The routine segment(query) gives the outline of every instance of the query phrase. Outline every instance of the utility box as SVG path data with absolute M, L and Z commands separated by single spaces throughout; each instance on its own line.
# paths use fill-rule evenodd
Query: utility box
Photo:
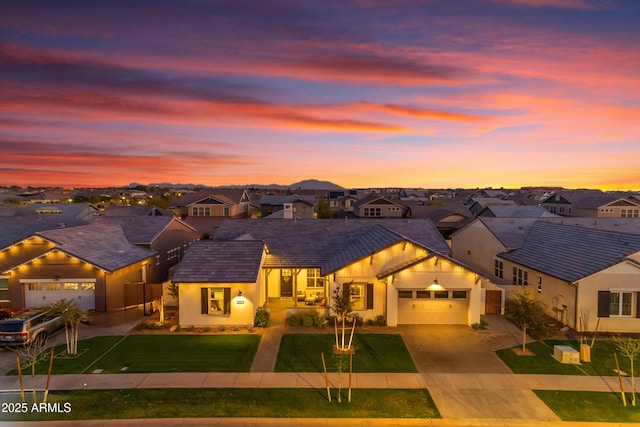
M 572 347 L 564 345 L 555 345 L 553 357 L 561 363 L 566 364 L 580 364 L 580 353 Z
M 580 347 L 580 355 L 581 361 L 586 362 L 591 362 L 590 357 L 590 351 L 591 347 L 587 344 L 581 344 Z

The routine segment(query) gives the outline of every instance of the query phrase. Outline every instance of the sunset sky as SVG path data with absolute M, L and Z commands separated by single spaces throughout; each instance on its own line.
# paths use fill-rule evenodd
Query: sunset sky
M 516 187 L 532 185 L 640 190 L 640 2 L 633 0 L 581 0 L 405 1 L 401 0 L 313 1 L 24 1 L 2 2 L 0 9 L 0 185 L 87 187 L 166 182 L 214 185 L 290 183 L 309 178 L 328 180 L 346 187 Z

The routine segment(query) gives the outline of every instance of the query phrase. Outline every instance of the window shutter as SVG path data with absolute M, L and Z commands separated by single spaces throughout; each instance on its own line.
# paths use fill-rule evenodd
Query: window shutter
M 207 288 L 201 288 L 201 314 L 208 314 L 209 302 L 209 289 Z
M 598 291 L 598 317 L 609 317 L 610 313 L 610 291 Z
M 636 303 L 636 318 L 640 318 L 640 292 L 637 292 L 636 295 L 637 300 Z
M 372 309 L 374 308 L 373 301 L 374 293 L 373 284 L 369 283 L 365 286 L 367 286 L 366 293 L 366 304 L 367 304 L 366 308 L 368 309 Z
M 230 314 L 231 293 L 231 288 L 224 288 L 224 300 L 223 305 L 224 303 L 224 309 L 223 314 Z

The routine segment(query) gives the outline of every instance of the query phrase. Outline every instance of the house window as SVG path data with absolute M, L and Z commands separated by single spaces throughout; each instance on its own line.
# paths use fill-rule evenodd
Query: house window
M 9 278 L 7 277 L 0 277 L 0 303 L 3 302 L 9 302 Z
M 210 207 L 200 207 L 194 206 L 196 207 L 192 207 L 192 216 L 211 216 L 211 214 Z
M 319 268 L 315 268 L 311 269 L 307 269 L 307 288 L 324 288 L 325 286 L 326 279 L 321 276 Z
M 455 299 L 466 299 L 467 297 L 467 291 L 461 290 L 457 290 L 452 291 L 452 298 Z
M 416 292 L 416 298 L 421 299 L 426 299 L 431 298 L 431 291 L 419 290 L 417 291 Z
M 501 260 L 495 259 L 494 262 L 494 275 L 499 278 L 503 278 L 503 261 Z
M 29 291 L 38 291 L 42 290 L 42 283 L 28 283 L 27 286 Z
M 619 215 L 623 218 L 638 218 L 640 213 L 640 209 L 621 209 L 621 215 Z
M 86 291 L 87 290 L 95 290 L 95 283 L 89 282 L 83 282 L 85 283 L 81 283 L 81 289 Z
M 60 290 L 60 283 L 56 282 L 51 282 L 46 284 L 46 290 L 51 291 L 55 291 Z
M 399 290 L 398 293 L 398 298 L 403 299 L 409 299 L 413 298 L 413 291 L 409 290 Z
M 215 315 L 225 315 L 230 314 L 230 288 L 201 288 L 201 309 L 202 314 Z
M 517 285 L 528 285 L 528 273 L 527 271 L 517 267 L 513 267 L 513 277 L 512 284 Z
M 445 290 L 443 291 L 434 291 L 434 298 L 439 299 L 448 299 L 449 297 L 449 292 Z
M 381 215 L 381 210 L 378 206 L 378 208 L 372 208 L 374 207 L 368 208 L 370 207 L 365 207 L 364 210 L 364 216 L 373 217 L 380 217 Z
M 223 216 L 227 217 L 230 216 L 230 208 L 228 206 L 224 206 L 223 209 Z
M 179 259 L 180 255 L 180 247 L 176 247 L 178 248 L 174 248 L 167 251 L 167 261 L 169 261 L 173 259 Z
M 345 283 L 343 286 L 343 292 L 348 292 L 353 310 L 366 310 L 373 309 L 374 295 L 372 283 Z
M 65 282 L 63 286 L 64 288 L 64 290 L 78 290 L 79 286 L 80 285 L 76 282 Z
M 632 310 L 632 297 L 634 295 L 630 292 L 611 292 L 609 302 L 609 316 L 631 316 Z

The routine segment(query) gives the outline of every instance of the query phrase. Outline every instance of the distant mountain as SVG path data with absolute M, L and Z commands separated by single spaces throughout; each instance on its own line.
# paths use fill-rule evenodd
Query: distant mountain
M 308 179 L 298 182 L 294 183 L 289 186 L 292 190 L 296 189 L 300 189 L 309 190 L 309 189 L 316 190 L 340 190 L 344 188 L 328 181 L 324 181 L 313 179 Z
M 307 179 L 289 185 L 271 184 L 266 185 L 262 184 L 234 185 L 230 185 L 218 186 L 218 188 L 246 188 L 269 189 L 277 189 L 284 190 L 288 189 L 295 190 L 299 189 L 306 190 L 340 190 L 344 188 L 331 182 L 314 179 Z M 186 184 L 159 183 L 149 183 L 147 187 L 172 188 L 184 188 L 188 189 L 199 188 L 213 188 L 206 185 Z M 144 186 L 144 184 L 132 183 L 126 187 L 131 188 L 139 186 Z

